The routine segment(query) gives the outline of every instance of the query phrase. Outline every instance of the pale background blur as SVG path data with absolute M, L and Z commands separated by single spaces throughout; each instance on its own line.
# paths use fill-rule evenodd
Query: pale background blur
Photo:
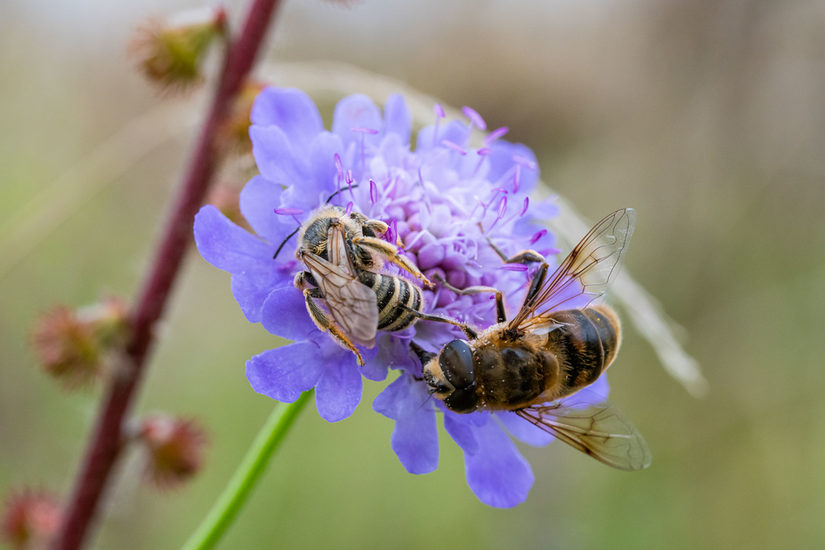
M 823 322 L 825 299 L 825 4 L 812 0 L 714 0 L 396 1 L 362 0 L 349 9 L 316 0 L 287 0 L 274 29 L 266 57 L 279 60 L 335 59 L 391 76 L 452 105 L 472 105 L 494 126 L 509 125 L 511 139 L 529 144 L 540 159 L 543 179 L 593 220 L 622 205 L 637 207 L 640 219 L 626 266 L 686 329 L 688 350 L 701 362 L 712 389 L 705 399 L 694 399 L 661 369 L 651 348 L 631 329 L 611 376 L 612 397 L 645 435 L 655 456 L 651 469 L 635 475 L 614 471 L 560 445 L 524 450 L 537 476 L 529 501 L 514 510 L 494 510 L 479 503 L 464 483 L 462 452 L 444 436 L 438 472 L 423 476 L 408 475 L 390 450 L 391 421 L 371 411 L 371 401 L 385 384 L 368 383 L 362 404 L 351 419 L 330 426 L 308 407 L 221 547 L 566 548 L 820 548 L 825 546 L 825 384 Z M 174 140 L 154 149 L 124 176 L 102 185 L 99 193 L 17 258 L 0 279 L 0 495 L 21 484 L 67 491 L 96 409 L 99 392 L 63 393 L 37 368 L 27 338 L 34 316 L 56 301 L 78 305 L 93 302 L 104 292 L 134 295 L 187 152 L 186 141 Z M 164 102 L 136 75 L 124 50 L 132 30 L 143 17 L 201 5 L 196 2 L 5 1 L 0 8 L 0 242 L 12 258 L 11 221 L 47 186 L 130 120 Z M 206 471 L 183 490 L 160 495 L 139 483 L 138 464 L 126 460 L 94 544 L 97 548 L 176 548 L 209 508 L 274 403 L 251 392 L 242 370 L 245 359 L 277 343 L 261 327 L 247 324 L 230 295 L 228 276 L 191 254 L 181 278 L 137 409 L 162 410 L 196 417 L 208 426 L 212 442 Z M 235 24 L 246 3 L 228 2 Z

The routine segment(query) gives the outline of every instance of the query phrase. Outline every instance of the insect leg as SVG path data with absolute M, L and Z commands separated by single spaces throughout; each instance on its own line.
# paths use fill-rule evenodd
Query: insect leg
M 506 322 L 507 319 L 503 301 L 503 295 L 498 289 L 487 286 L 473 286 L 462 289 L 460 289 L 448 283 L 444 278 L 437 274 L 433 276 L 442 286 L 460 295 L 470 295 L 488 292 L 495 293 L 497 314 L 497 322 L 500 323 Z
M 409 260 L 404 256 L 400 254 L 398 249 L 395 245 L 374 237 L 356 237 L 352 240 L 354 245 L 364 247 L 383 256 L 409 273 L 421 281 L 427 288 L 434 288 L 435 285 L 427 279 L 421 271 Z
M 423 320 L 451 324 L 460 328 L 468 338 L 472 340 L 478 338 L 478 333 L 470 325 L 445 317 L 425 313 L 414 309 L 399 303 L 397 306 L 407 311 L 416 317 Z
M 485 237 L 488 243 L 504 263 L 519 263 L 524 264 L 545 262 L 544 256 L 532 249 L 523 250 L 509 257 L 496 245 L 492 241 L 485 233 Z M 478 225 L 484 234 L 483 226 L 479 223 Z
M 531 283 L 524 300 L 522 309 L 531 305 L 535 299 L 544 282 L 549 266 L 546 262 L 542 264 L 532 278 Z
M 319 329 L 330 334 L 334 340 L 345 348 L 350 350 L 356 356 L 358 364 L 361 366 L 365 364 L 360 353 L 342 330 L 336 325 L 316 303 L 314 299 L 323 299 L 323 294 L 319 288 L 304 288 L 303 291 L 306 307 L 310 317 Z

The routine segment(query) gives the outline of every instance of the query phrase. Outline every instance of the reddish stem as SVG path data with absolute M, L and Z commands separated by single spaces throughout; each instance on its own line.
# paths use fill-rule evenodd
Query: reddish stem
M 154 341 L 154 327 L 161 316 L 191 238 L 194 215 L 203 201 L 214 174 L 216 162 L 216 136 L 230 108 L 250 70 L 260 48 L 270 21 L 278 8 L 281 0 L 252 0 L 243 28 L 236 41 L 229 43 L 215 96 L 191 157 L 182 185 L 166 223 L 165 230 L 131 316 L 132 333 L 125 349 L 122 371 L 112 378 L 98 414 L 94 431 L 89 441 L 82 466 L 78 472 L 61 529 L 54 543 L 54 548 L 64 550 L 77 549 L 82 545 L 122 446 L 123 423 L 142 377 L 147 356 Z

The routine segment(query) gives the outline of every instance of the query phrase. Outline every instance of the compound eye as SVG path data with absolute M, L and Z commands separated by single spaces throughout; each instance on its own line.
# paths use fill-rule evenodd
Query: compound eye
M 474 385 L 475 381 L 472 351 L 466 341 L 460 340 L 454 340 L 445 346 L 439 354 L 439 364 L 444 375 L 449 382 L 457 389 L 463 389 Z

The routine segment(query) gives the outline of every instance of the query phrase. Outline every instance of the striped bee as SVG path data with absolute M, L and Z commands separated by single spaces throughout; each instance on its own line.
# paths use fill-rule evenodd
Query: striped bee
M 399 253 L 397 246 L 378 238 L 389 230 L 387 224 L 378 220 L 372 220 L 359 213 L 346 211 L 340 207 L 327 205 L 314 212 L 299 230 L 299 246 L 295 255 L 308 269 L 295 274 L 294 286 L 303 292 L 308 313 L 318 328 L 330 334 L 336 342 L 355 354 L 360 365 L 365 363 L 355 344 L 373 348 L 377 330 L 396 331 L 409 327 L 420 317 L 433 318 L 420 312 L 423 302 L 422 290 L 407 279 L 379 272 L 385 261 L 395 264 L 429 287 L 434 286 L 411 261 Z M 321 308 L 317 300 L 324 300 L 328 313 Z

